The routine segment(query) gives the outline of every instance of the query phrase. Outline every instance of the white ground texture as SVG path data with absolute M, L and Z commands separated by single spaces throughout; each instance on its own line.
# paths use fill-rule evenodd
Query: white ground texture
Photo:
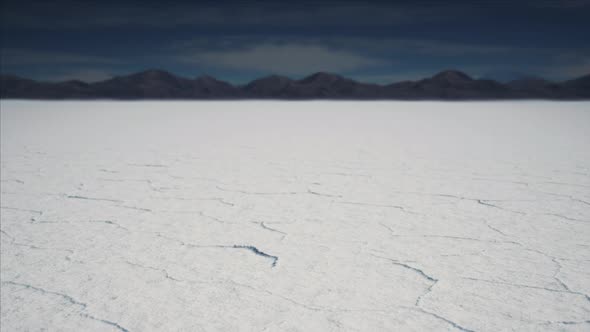
M 93 102 L 1 101 L 1 330 L 8 331 L 419 331 L 433 330 L 498 331 L 505 330 L 590 331 L 590 104 L 573 102 L 162 102 Z

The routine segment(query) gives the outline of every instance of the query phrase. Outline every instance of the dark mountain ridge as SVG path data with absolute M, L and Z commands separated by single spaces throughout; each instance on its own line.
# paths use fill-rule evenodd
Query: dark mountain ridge
M 563 82 L 551 82 L 538 78 L 525 78 L 509 82 L 505 84 L 489 79 L 475 79 L 462 72 L 455 70 L 442 71 L 431 77 L 420 80 L 399 82 L 386 85 L 363 83 L 331 73 L 319 72 L 298 80 L 276 75 L 259 78 L 239 87 L 206 75 L 191 79 L 177 76 L 163 70 L 152 69 L 129 75 L 115 77 L 100 82 L 90 83 L 74 80 L 62 82 L 41 82 L 12 75 L 0 75 L 0 97 L 7 99 L 197 99 L 278 99 L 301 100 L 313 99 L 388 100 L 458 100 L 545 99 L 568 100 L 590 99 L 590 74 Z

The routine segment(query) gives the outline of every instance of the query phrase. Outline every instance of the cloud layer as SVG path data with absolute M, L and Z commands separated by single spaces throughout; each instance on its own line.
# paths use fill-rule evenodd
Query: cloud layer
M 329 71 L 352 77 L 364 77 L 381 82 L 389 77 L 408 78 L 449 68 L 464 70 L 475 76 L 482 73 L 503 71 L 545 75 L 550 79 L 564 79 L 586 74 L 590 48 L 587 42 L 588 20 L 590 5 L 589 0 L 483 1 L 451 0 L 445 2 L 429 0 L 378 2 L 354 0 L 339 1 L 331 0 L 289 2 L 216 0 L 163 2 L 159 1 L 112 0 L 94 1 L 57 0 L 49 2 L 40 0 L 3 0 L 1 12 L 2 42 L 1 52 L 2 72 L 37 78 L 71 76 L 63 73 L 78 73 L 90 78 L 104 76 L 100 73 L 124 74 L 149 68 L 160 68 L 191 77 L 206 73 L 235 82 L 242 82 L 271 73 L 298 76 L 318 71 Z
M 357 70 L 367 67 L 382 65 L 384 61 L 344 51 L 335 50 L 318 45 L 288 44 L 279 45 L 273 44 L 263 44 L 243 49 L 233 50 L 206 51 L 179 57 L 179 61 L 201 65 L 241 70 L 247 70 L 271 73 L 293 75 L 307 74 L 312 72 L 323 71 L 339 72 Z

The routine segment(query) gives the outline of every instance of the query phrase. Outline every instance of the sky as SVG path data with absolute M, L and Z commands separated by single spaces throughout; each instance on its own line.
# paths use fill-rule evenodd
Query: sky
M 461 70 L 474 77 L 496 79 L 504 81 L 525 76 L 535 76 L 555 80 L 571 79 L 590 73 L 590 0 L 489 1 L 485 0 L 459 1 L 311 1 L 305 0 L 284 2 L 274 1 L 106 1 L 61 0 L 53 1 L 1 0 L 1 72 L 40 80 L 57 81 L 75 79 L 91 82 L 148 69 L 162 69 L 191 79 L 205 74 L 238 84 L 271 74 L 300 78 L 319 71 L 331 72 L 365 82 L 386 83 L 424 78 L 446 69 Z

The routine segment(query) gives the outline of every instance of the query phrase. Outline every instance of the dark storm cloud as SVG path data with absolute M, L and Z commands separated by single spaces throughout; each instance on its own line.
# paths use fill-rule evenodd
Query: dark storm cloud
M 590 2 L 585 0 L 555 1 L 485 1 L 387 1 L 379 2 L 357 1 L 304 1 L 290 2 L 268 1 L 176 1 L 172 2 L 160 1 L 77 1 L 71 0 L 49 1 L 19 1 L 9 0 L 3 2 L 3 21 L 5 26 L 53 29 L 99 27 L 156 27 L 193 26 L 294 26 L 385 26 L 431 22 L 477 19 L 483 14 L 501 17 L 505 15 L 527 13 L 531 16 L 526 19 L 533 20 L 544 17 L 542 11 L 546 10 L 578 10 L 590 7 Z
M 156 27 L 160 28 L 182 26 L 262 26 L 266 27 L 273 26 L 337 26 L 342 25 L 363 26 L 386 25 L 453 19 L 449 12 L 463 11 L 461 7 L 433 2 L 424 2 L 412 5 L 408 3 L 383 3 L 375 5 L 364 2 L 330 1 L 308 2 L 303 1 L 284 4 L 277 2 L 197 2 L 176 2 L 172 3 L 162 2 L 91 2 L 62 0 L 57 2 L 31 1 L 25 7 L 19 2 L 9 1 L 4 8 L 4 21 L 7 26 L 52 29 L 101 27 L 105 28 L 122 27 Z
M 400 1 L 378 2 L 344 1 L 305 1 L 285 3 L 265 1 L 166 2 L 162 1 L 11 1 L 2 1 L 2 72 L 49 79 L 61 79 L 78 75 L 93 79 L 155 67 L 172 71 L 188 77 L 208 73 L 235 81 L 244 81 L 260 75 L 273 73 L 300 76 L 315 71 L 329 71 L 374 81 L 402 78 L 415 78 L 449 67 L 465 70 L 474 76 L 501 71 L 509 71 L 540 75 L 560 79 L 582 75 L 590 71 L 590 48 L 587 41 L 590 26 L 587 21 L 590 5 L 588 1 Z

